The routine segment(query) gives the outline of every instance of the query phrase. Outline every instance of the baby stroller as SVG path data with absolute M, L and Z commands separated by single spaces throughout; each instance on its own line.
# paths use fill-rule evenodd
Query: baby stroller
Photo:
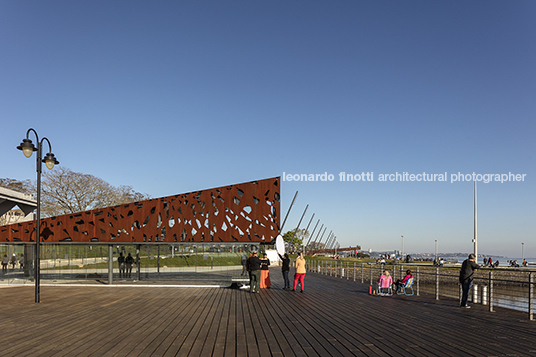
M 391 296 L 393 295 L 393 291 L 392 286 L 393 282 L 392 278 L 389 274 L 388 272 L 384 272 L 384 273 L 380 278 L 378 282 L 378 295 L 381 296 Z

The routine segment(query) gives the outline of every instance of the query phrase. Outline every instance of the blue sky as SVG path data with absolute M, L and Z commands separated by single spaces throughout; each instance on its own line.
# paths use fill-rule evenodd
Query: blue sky
M 300 191 L 285 228 L 295 227 L 307 203 L 306 224 L 312 214 L 335 233 L 341 246 L 360 244 L 363 249 L 383 250 L 402 249 L 402 234 L 406 252 L 434 252 L 436 238 L 439 252 L 470 252 L 473 248 L 473 182 L 450 182 L 451 173 L 526 174 L 524 182 L 478 183 L 478 231 L 479 253 L 521 256 L 521 242 L 525 242 L 525 256 L 536 256 L 535 158 L 536 68 L 536 2 L 515 1 L 267 1 L 111 1 L 0 1 L 0 150 L 4 158 L 0 177 L 35 180 L 35 163 L 28 161 L 15 149 L 31 126 L 51 141 L 53 151 L 62 165 L 74 171 L 95 175 L 114 185 L 126 185 L 155 197 L 282 175 L 332 173 L 336 179 L 331 182 L 282 182 L 282 208 L 285 214 L 296 191 Z M 378 174 L 411 173 L 448 173 L 448 182 L 379 182 Z M 373 182 L 339 182 L 338 173 L 374 172 Z

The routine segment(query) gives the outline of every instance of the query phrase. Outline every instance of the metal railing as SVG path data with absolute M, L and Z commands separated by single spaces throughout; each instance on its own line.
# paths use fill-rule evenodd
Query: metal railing
M 375 287 L 382 272 L 387 269 L 395 280 L 404 278 L 406 270 L 411 270 L 415 279 L 413 287 L 416 295 L 427 294 L 433 294 L 436 300 L 443 298 L 461 299 L 461 286 L 459 282 L 459 274 L 460 266 L 435 267 L 428 265 L 366 263 L 342 261 L 332 259 L 326 260 L 313 260 L 309 259 L 306 264 L 309 271 L 342 279 L 350 280 Z M 488 311 L 493 311 L 497 307 L 507 308 L 527 312 L 529 320 L 534 320 L 534 293 L 536 268 L 482 268 L 475 271 L 472 288 L 468 299 L 474 304 L 480 304 L 488 306 Z

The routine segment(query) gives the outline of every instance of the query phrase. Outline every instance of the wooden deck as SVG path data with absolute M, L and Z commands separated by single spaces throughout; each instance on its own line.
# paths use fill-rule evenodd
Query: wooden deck
M 87 286 L 41 287 L 41 304 L 35 304 L 33 287 L 0 287 L 0 355 L 6 356 L 280 356 L 536 356 L 536 321 L 529 321 L 525 313 L 501 309 L 491 314 L 485 307 L 475 305 L 470 309 L 459 309 L 455 300 L 434 300 L 431 296 L 391 297 L 368 296 L 368 287 L 352 281 L 308 273 L 305 280 L 305 293 L 283 291 L 280 271 L 275 267 L 271 272 L 273 287 L 256 294 L 234 289 L 198 287 Z

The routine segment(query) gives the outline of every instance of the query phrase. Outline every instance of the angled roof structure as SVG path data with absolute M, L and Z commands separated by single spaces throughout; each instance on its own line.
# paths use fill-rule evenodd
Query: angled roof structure
M 280 220 L 280 176 L 261 180 L 202 190 L 100 209 L 41 219 L 41 243 L 110 243 L 117 244 L 136 243 L 215 242 L 270 242 L 279 234 Z M 31 221 L 0 227 L 0 242 L 36 242 L 36 221 Z
M 6 188 L 0 187 L 0 217 L 6 213 L 16 206 L 18 206 L 26 215 L 30 213 L 36 209 L 37 203 L 33 196 L 25 194 L 12 190 Z

